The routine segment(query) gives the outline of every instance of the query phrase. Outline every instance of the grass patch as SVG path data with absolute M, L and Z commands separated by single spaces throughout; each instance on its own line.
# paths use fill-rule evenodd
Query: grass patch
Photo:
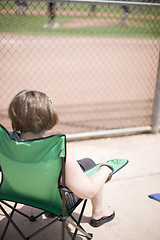
M 106 20 L 106 24 L 104 25 L 88 27 L 90 26 L 83 27 L 71 28 L 64 28 L 63 25 L 75 19 L 92 19 L 87 16 L 86 17 L 64 16 L 57 16 L 56 21 L 60 23 L 60 28 L 54 29 L 50 28 L 46 29 L 43 28 L 44 24 L 48 22 L 48 16 L 44 14 L 27 15 L 5 14 L 0 14 L 0 32 L 7 33 L 23 34 L 30 35 L 43 35 L 48 36 L 52 35 L 57 36 L 82 36 L 105 37 L 126 37 L 149 38 L 160 38 L 160 20 L 152 19 L 135 19 L 129 19 L 129 21 L 134 21 L 135 25 L 122 26 L 118 24 L 107 24 L 107 17 Z M 101 21 L 100 20 L 97 16 L 97 20 Z M 117 19 L 115 18 L 109 18 L 112 19 Z

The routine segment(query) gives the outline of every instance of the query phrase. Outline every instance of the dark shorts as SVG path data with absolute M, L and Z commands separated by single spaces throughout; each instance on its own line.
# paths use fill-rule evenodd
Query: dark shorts
M 77 161 L 83 171 L 85 172 L 92 168 L 96 166 L 95 162 L 93 160 L 89 158 L 85 158 Z
M 95 163 L 92 159 L 88 158 L 85 158 L 77 161 L 81 168 L 83 172 L 87 171 L 97 165 Z M 66 198 L 66 207 L 70 209 L 78 202 L 79 199 L 80 201 L 80 198 L 73 193 L 71 193 L 67 192 L 65 196 Z

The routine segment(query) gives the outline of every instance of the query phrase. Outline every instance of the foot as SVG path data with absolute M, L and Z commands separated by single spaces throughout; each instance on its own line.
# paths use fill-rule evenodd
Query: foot
M 114 211 L 112 210 L 111 206 L 107 206 L 107 208 L 100 210 L 102 209 L 98 210 L 95 210 L 92 214 L 92 218 L 93 220 L 97 220 L 105 216 L 106 217 L 107 217 L 112 215 Z
M 53 29 L 57 29 L 59 27 L 59 23 L 57 22 L 55 22 L 53 26 Z
M 114 212 L 109 216 L 103 217 L 97 220 L 91 219 L 90 224 L 92 227 L 99 227 L 108 222 L 114 219 L 115 215 L 115 212 Z
M 99 227 L 103 225 L 103 224 L 112 220 L 113 220 L 114 216 L 115 218 L 115 213 L 111 208 L 109 205 L 103 212 L 103 210 L 101 211 L 97 211 L 92 214 L 92 218 L 90 222 L 90 225 L 93 227 Z

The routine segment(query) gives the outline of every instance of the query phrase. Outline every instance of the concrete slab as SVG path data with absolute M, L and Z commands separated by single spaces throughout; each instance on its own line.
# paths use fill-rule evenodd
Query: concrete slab
M 113 240 L 135 240 L 139 239 L 148 240 L 160 240 L 160 203 L 147 197 L 148 195 L 154 193 L 160 193 L 160 134 L 157 135 L 145 134 L 144 135 L 128 136 L 122 137 L 101 139 L 68 143 L 68 157 L 72 157 L 76 159 L 80 159 L 84 157 L 89 157 L 93 159 L 98 163 L 115 158 L 126 158 L 129 160 L 129 164 L 122 170 L 117 173 L 110 182 L 105 185 L 105 194 L 104 201 L 114 209 L 116 213 L 116 216 L 114 220 L 98 228 L 93 228 L 88 224 L 91 214 L 91 204 L 89 200 L 81 223 L 88 232 L 92 232 L 94 236 L 93 240 L 104 240 L 108 239 Z M 58 222 L 50 227 L 39 235 L 33 238 L 35 240 L 61 240 L 61 223 Z M 31 232 L 39 226 L 51 220 L 42 218 L 34 223 L 30 222 L 22 217 L 14 216 L 25 233 Z M 17 240 L 21 239 L 12 227 L 10 227 L 9 232 L 6 236 L 5 240 Z M 0 234 L 6 220 L 0 211 Z M 38 210 L 21 205 L 20 208 L 30 213 Z M 73 215 L 77 216 L 80 208 L 78 207 Z M 77 235 L 77 240 L 85 239 L 81 235 Z M 66 240 L 71 238 L 66 230 Z M 68 227 L 72 229 L 70 225 Z

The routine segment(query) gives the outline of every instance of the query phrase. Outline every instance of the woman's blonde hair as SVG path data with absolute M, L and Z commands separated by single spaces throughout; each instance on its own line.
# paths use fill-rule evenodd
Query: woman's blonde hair
M 56 125 L 58 121 L 58 117 L 57 114 L 54 109 L 52 102 L 49 97 L 47 97 L 44 93 L 37 91 L 30 91 L 24 90 L 20 92 L 12 99 L 12 100 L 9 106 L 8 112 L 12 123 L 12 127 L 14 131 L 18 131 L 21 133 L 29 132 L 33 132 L 34 134 L 38 134 L 42 132 L 44 132 L 51 129 Z

